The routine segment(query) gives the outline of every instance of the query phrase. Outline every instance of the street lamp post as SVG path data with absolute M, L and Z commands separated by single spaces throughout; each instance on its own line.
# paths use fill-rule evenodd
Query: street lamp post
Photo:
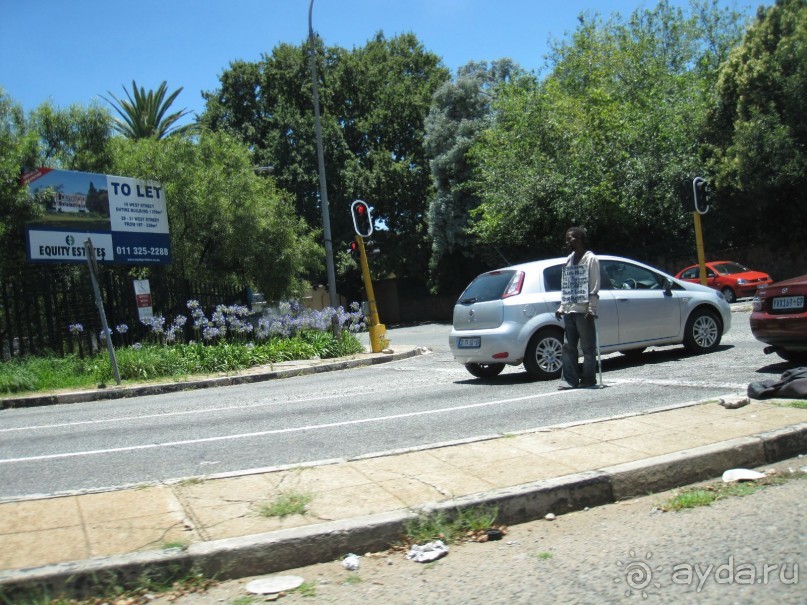
M 335 310 L 338 306 L 333 255 L 333 246 L 331 233 L 323 148 L 321 128 L 318 88 L 318 82 L 315 58 L 315 41 L 312 23 L 313 0 L 311 0 L 309 8 L 309 60 L 312 79 L 312 84 L 315 124 L 321 204 L 327 271 L 328 285 L 330 304 Z

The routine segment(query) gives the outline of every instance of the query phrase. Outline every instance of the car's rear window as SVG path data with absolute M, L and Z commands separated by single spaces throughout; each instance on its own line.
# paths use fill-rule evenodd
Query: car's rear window
M 477 277 L 466 289 L 460 297 L 459 302 L 462 304 L 469 304 L 475 302 L 482 302 L 501 299 L 505 289 L 515 273 L 515 270 L 501 270 L 483 274 Z

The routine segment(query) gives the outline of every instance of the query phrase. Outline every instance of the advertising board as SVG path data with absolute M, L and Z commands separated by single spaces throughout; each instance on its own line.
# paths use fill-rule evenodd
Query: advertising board
M 27 188 L 34 203 L 43 204 L 43 218 L 26 223 L 26 259 L 31 262 L 54 263 L 86 262 L 83 244 L 88 238 L 92 240 L 99 261 L 112 264 L 144 265 L 171 264 L 171 253 L 168 220 L 164 190 L 158 182 L 99 174 L 39 168 L 23 175 L 22 182 Z

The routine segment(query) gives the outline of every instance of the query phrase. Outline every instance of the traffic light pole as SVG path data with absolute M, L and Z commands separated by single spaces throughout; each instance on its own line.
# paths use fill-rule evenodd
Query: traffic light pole
M 386 329 L 385 325 L 380 323 L 365 248 L 363 238 L 357 234 L 355 238 L 359 246 L 360 258 L 360 262 L 366 294 L 368 299 L 368 303 L 370 315 L 370 325 L 369 329 L 371 348 L 372 352 L 376 353 L 381 352 L 387 347 L 389 343 L 386 337 Z
M 705 286 L 707 283 L 707 276 L 706 272 L 704 247 L 701 223 L 701 215 L 697 210 L 693 213 L 694 219 L 697 253 L 700 275 L 700 283 Z

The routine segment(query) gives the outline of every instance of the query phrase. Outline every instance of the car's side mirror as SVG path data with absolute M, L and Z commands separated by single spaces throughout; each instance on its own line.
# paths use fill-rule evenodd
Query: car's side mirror
M 672 296 L 672 283 L 669 279 L 665 279 L 664 282 L 664 289 L 663 291 L 665 296 Z

